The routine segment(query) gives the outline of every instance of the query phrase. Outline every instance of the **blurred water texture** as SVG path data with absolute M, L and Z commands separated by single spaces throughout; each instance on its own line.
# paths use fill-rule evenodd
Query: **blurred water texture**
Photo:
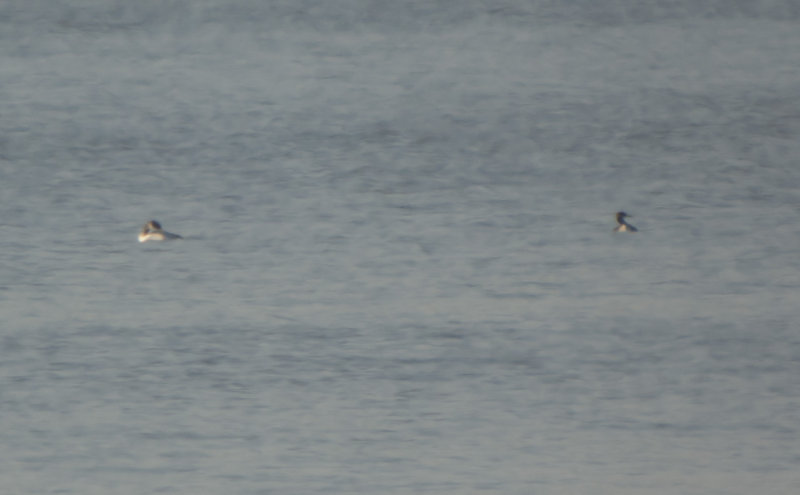
M 282 493 L 724 494 L 791 493 L 800 489 L 798 284 L 800 113 L 800 10 L 794 2 L 589 2 L 169 1 L 81 1 L 62 4 L 5 1 L 0 7 L 0 228 L 0 408 L 0 479 L 6 493 Z M 138 244 L 136 231 L 152 218 L 184 241 Z M 638 234 L 612 234 L 615 211 L 631 212 Z

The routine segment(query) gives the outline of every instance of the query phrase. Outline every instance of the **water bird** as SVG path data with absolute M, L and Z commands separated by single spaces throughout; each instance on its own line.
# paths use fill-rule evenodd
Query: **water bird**
M 155 220 L 151 220 L 143 226 L 138 236 L 139 243 L 150 241 L 158 241 L 178 239 L 184 239 L 179 235 L 164 231 L 160 223 Z
M 616 220 L 618 224 L 614 229 L 615 232 L 637 232 L 638 230 L 637 228 L 627 223 L 625 220 L 626 217 L 633 217 L 622 211 L 616 212 Z

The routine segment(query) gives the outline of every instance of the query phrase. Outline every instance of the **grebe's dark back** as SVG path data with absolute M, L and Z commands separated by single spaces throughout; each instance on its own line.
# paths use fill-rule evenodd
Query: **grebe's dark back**
M 180 235 L 175 234 L 164 231 L 159 222 L 152 220 L 144 225 L 138 236 L 139 242 L 158 241 L 178 239 L 183 239 Z

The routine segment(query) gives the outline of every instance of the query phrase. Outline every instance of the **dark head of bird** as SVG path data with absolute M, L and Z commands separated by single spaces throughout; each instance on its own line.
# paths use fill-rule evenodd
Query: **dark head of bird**
M 623 223 L 625 217 L 629 217 L 632 216 L 627 214 L 627 213 L 623 211 L 620 211 L 616 213 L 616 219 L 619 224 Z

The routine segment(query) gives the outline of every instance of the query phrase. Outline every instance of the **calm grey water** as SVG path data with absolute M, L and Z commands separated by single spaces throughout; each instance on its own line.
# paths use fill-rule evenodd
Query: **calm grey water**
M 83 0 L 68 6 L 44 2 L 4 2 L 0 7 L 0 484 L 8 494 L 399 494 L 422 493 L 573 494 L 785 494 L 800 491 L 800 222 L 800 11 L 794 2 L 551 2 L 523 1 L 407 2 L 115 1 Z M 150 218 L 186 238 L 181 242 L 138 244 L 136 232 Z M 624 208 L 639 234 L 613 234 L 613 213 Z

